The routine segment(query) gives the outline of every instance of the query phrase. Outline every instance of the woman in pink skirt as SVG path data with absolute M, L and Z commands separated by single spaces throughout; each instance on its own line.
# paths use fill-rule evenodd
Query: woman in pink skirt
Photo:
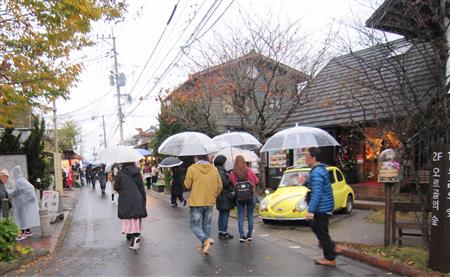
M 133 163 L 124 163 L 121 170 L 117 174 L 114 185 L 114 189 L 119 193 L 118 206 L 118 216 L 122 224 L 122 233 L 126 234 L 127 239 L 130 243 L 130 249 L 139 249 L 142 219 L 143 218 L 147 217 L 146 202 L 146 195 L 142 176 L 138 167 Z

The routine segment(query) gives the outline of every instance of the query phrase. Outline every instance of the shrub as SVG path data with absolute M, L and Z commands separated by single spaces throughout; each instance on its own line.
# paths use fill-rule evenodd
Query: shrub
M 16 258 L 16 245 L 17 247 L 16 237 L 19 231 L 19 227 L 10 219 L 3 218 L 0 222 L 0 261 L 9 261 Z

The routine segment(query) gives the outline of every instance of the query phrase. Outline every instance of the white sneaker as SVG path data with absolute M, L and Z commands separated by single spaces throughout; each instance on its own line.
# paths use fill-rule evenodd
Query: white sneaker
M 130 245 L 130 249 L 137 250 L 139 249 L 140 239 L 140 237 L 135 237 L 133 243 L 131 247 Z

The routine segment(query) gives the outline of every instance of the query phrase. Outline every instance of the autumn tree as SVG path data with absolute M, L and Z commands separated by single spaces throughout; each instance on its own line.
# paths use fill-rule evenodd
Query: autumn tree
M 103 19 L 110 20 L 115 20 L 120 18 L 126 7 L 123 1 L 102 0 L 86 1 L 58 0 L 46 1 L 34 0 L 28 1 L 19 0 L 15 1 L 1 1 L 0 7 L 0 125 L 6 126 L 13 125 L 17 114 L 27 111 L 32 107 L 42 107 L 50 100 L 60 97 L 67 98 L 69 89 L 74 86 L 82 69 L 82 64 L 69 62 L 69 58 L 72 51 L 81 49 L 93 43 L 88 37 L 93 22 Z
M 307 36 L 302 36 L 300 22 L 284 25 L 269 17 L 263 20 L 242 16 L 245 25 L 235 26 L 229 26 L 225 32 L 214 34 L 214 43 L 201 43 L 201 48 L 190 50 L 190 57 L 194 61 L 192 68 L 197 72 L 192 74 L 187 81 L 171 92 L 171 114 L 176 118 L 178 122 L 196 124 L 198 129 L 211 131 L 213 126 L 217 127 L 219 133 L 227 129 L 245 130 L 253 134 L 263 141 L 280 127 L 300 103 L 300 91 L 307 87 L 312 77 L 328 57 L 328 49 L 331 42 L 330 37 L 319 48 L 314 48 L 308 43 Z M 190 129 L 196 127 L 185 125 Z M 191 118 L 202 121 L 197 122 Z M 201 125 L 200 129 L 197 124 Z

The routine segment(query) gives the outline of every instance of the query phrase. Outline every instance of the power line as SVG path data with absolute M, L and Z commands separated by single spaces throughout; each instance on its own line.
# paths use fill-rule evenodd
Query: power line
M 166 24 L 164 29 L 161 34 L 156 44 L 151 53 L 144 66 L 134 84 L 130 91 L 130 95 L 133 92 L 140 79 L 148 65 L 161 41 L 174 15 L 178 4 L 180 0 L 178 0 L 178 1 L 175 5 L 169 18 Z
M 215 6 L 218 2 L 220 6 L 219 0 L 216 0 L 210 7 L 198 24 L 187 40 L 184 47 L 190 47 L 195 40 L 195 36 L 201 31 L 212 16 L 211 11 L 216 11 L 218 6 L 216 8 Z M 178 62 L 181 57 L 183 53 L 181 47 L 176 56 L 172 61 L 165 69 L 164 71 L 149 91 L 142 97 L 140 97 L 139 101 L 126 116 L 130 115 L 132 113 L 136 110 L 146 97 L 148 97 L 150 94 L 163 79 L 176 62 Z

